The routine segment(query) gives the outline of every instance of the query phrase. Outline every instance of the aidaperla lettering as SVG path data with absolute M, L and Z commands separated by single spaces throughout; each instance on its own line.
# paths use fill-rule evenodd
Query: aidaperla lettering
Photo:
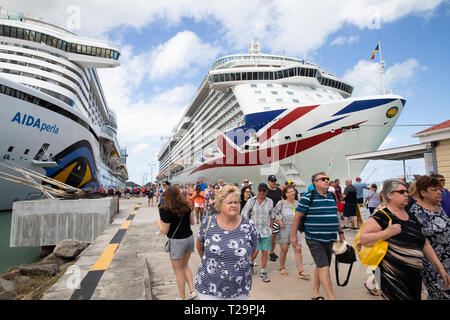
M 15 122 L 20 125 L 22 125 L 33 128 L 37 128 L 40 132 L 48 132 L 54 134 L 59 134 L 59 129 L 56 124 L 51 125 L 44 122 L 39 118 L 35 118 L 34 116 L 25 114 L 22 115 L 20 112 L 17 112 L 12 119 L 11 122 Z

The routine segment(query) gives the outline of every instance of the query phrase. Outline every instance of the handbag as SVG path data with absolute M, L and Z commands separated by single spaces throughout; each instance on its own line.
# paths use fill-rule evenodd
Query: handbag
M 301 232 L 305 232 L 305 224 L 307 213 L 313 202 L 313 201 L 315 194 L 315 190 L 312 190 L 311 193 L 311 197 L 310 199 L 308 211 L 301 216 L 300 219 L 298 229 Z
M 273 229 L 272 234 L 276 234 L 280 232 L 280 226 L 276 218 L 276 216 L 273 223 Z M 281 206 L 280 213 L 282 213 L 283 207 L 283 203 L 284 203 L 282 199 L 281 202 L 282 200 Z
M 348 284 L 352 269 L 353 264 L 356 260 L 356 256 L 355 251 L 353 247 L 349 245 L 346 245 L 347 248 L 346 248 L 345 252 L 341 253 L 342 254 L 335 255 L 335 270 L 337 285 L 343 287 L 347 285 Z M 347 275 L 346 280 L 341 284 L 339 280 L 339 263 L 350 264 L 350 266 Z
M 381 239 L 377 241 L 374 245 L 370 247 L 361 245 L 360 242 L 360 234 L 362 229 L 364 228 L 365 222 L 363 222 L 355 238 L 353 243 L 353 247 L 356 251 L 362 264 L 369 267 L 374 271 L 377 267 L 384 257 L 387 251 L 388 247 L 388 242 Z M 383 212 L 389 219 L 392 222 L 391 218 L 384 210 L 380 209 L 379 211 Z

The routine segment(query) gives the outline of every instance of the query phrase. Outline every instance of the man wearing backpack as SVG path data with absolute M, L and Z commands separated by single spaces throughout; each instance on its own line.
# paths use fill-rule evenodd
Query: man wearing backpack
M 314 276 L 314 285 L 313 289 L 312 300 L 324 300 L 319 291 L 321 284 L 330 301 L 335 299 L 332 287 L 330 272 L 330 267 L 332 255 L 332 247 L 337 238 L 337 233 L 342 242 L 344 239 L 344 234 L 339 223 L 337 212 L 337 206 L 336 201 L 332 193 L 328 191 L 329 185 L 329 178 L 324 172 L 320 172 L 312 176 L 313 190 L 306 193 L 301 199 L 294 218 L 292 227 L 291 244 L 294 248 L 298 243 L 297 232 L 301 216 L 306 215 L 305 225 L 304 223 L 305 238 L 316 266 Z

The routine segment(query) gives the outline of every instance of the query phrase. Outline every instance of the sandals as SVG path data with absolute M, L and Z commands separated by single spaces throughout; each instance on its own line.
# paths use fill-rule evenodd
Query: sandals
M 311 300 L 317 300 L 315 301 L 320 300 L 325 300 L 325 298 L 321 296 L 317 296 L 319 297 L 311 297 Z
M 283 276 L 288 276 L 288 272 L 283 268 L 280 269 L 280 274 Z
M 368 287 L 367 282 L 364 282 L 364 287 L 368 290 L 371 295 L 375 296 L 379 296 L 379 294 L 377 290 L 375 288 L 371 289 Z
M 305 273 L 304 271 L 300 271 L 302 272 L 298 272 L 299 279 L 300 278 L 306 280 L 310 280 L 310 275 Z

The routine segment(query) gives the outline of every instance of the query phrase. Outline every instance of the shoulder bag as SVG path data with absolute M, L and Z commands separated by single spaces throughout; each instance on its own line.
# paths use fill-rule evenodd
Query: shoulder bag
M 355 250 L 354 250 L 352 246 L 348 245 L 345 247 L 347 247 L 346 251 L 341 254 L 335 255 L 335 270 L 337 285 L 343 287 L 347 285 L 348 284 L 352 269 L 353 264 L 356 260 Z M 339 278 L 339 263 L 350 264 L 346 279 L 343 284 L 340 283 Z
M 309 208 L 308 208 L 307 212 L 306 212 L 300 217 L 300 221 L 299 224 L 298 229 L 300 232 L 304 232 L 305 230 L 305 223 L 307 214 L 313 202 L 315 195 L 315 190 L 312 190 L 311 192 L 311 196 L 309 204 Z
M 184 214 L 181 218 L 179 223 L 175 231 L 170 239 L 168 240 L 167 241 L 164 248 L 164 252 L 170 252 L 170 241 L 172 240 L 176 233 L 179 227 L 179 225 L 180 227 Z
M 353 247 L 356 251 L 362 264 L 369 267 L 374 271 L 377 267 L 384 257 L 387 251 L 388 247 L 388 242 L 381 239 L 377 241 L 374 245 L 370 247 L 361 245 L 360 242 L 360 234 L 366 223 L 363 222 L 355 238 L 353 243 Z M 392 222 L 391 218 L 383 209 L 377 210 L 383 212 L 389 219 Z

